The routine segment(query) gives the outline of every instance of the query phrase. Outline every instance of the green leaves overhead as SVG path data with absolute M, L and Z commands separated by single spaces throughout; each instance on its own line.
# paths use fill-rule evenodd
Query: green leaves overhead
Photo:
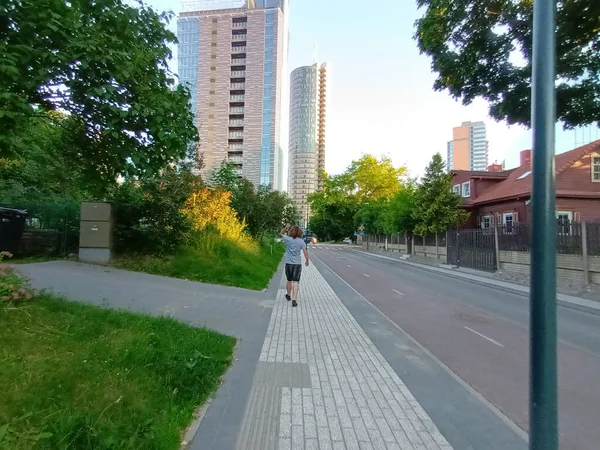
M 164 27 L 171 15 L 160 14 L 140 3 L 135 8 L 120 0 L 6 0 L 0 7 L 0 108 L 0 156 L 9 156 L 20 150 L 14 146 L 16 137 L 25 132 L 30 118 L 46 111 L 59 110 L 76 118 L 82 126 L 73 137 L 78 145 L 84 174 L 90 182 L 111 182 L 118 175 L 143 175 L 156 172 L 170 162 L 185 157 L 188 144 L 197 140 L 197 133 L 189 107 L 189 94 L 182 85 L 175 86 L 174 76 L 167 70 L 167 62 L 171 55 L 169 44 L 176 42 L 176 37 Z
M 438 75 L 434 85 L 435 90 L 446 90 L 455 98 L 467 104 L 480 97 L 490 103 L 490 115 L 497 120 L 513 124 L 530 125 L 533 0 L 417 0 L 418 7 L 425 9 L 423 17 L 416 22 L 416 38 L 420 51 L 431 58 L 433 71 Z M 596 0 L 557 0 L 557 118 L 567 128 L 600 122 L 600 3 Z

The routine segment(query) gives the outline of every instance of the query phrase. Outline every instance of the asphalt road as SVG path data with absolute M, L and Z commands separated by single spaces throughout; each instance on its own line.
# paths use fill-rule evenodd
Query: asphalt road
M 528 300 L 524 296 L 440 274 L 399 262 L 389 261 L 356 252 L 350 247 L 319 244 L 310 248 L 310 252 L 373 304 L 524 430 L 528 428 L 529 328 Z M 559 370 L 559 428 L 561 449 L 576 450 L 598 450 L 600 438 L 600 314 L 559 306 L 558 314 L 559 328 L 558 362 Z

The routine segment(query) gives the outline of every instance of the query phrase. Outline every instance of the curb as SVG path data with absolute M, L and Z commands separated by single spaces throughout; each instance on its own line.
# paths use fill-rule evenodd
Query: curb
M 390 257 L 360 250 L 353 250 L 356 252 L 373 257 L 410 265 L 426 270 L 439 273 L 455 278 L 476 282 L 488 286 L 511 291 L 521 294 L 529 295 L 529 287 L 503 281 L 495 280 L 459 272 L 450 268 L 446 268 L 442 265 L 436 267 L 405 260 L 403 259 Z M 576 306 L 581 308 L 590 309 L 596 311 L 600 311 L 600 302 L 569 295 L 557 293 L 557 301 L 564 304 Z

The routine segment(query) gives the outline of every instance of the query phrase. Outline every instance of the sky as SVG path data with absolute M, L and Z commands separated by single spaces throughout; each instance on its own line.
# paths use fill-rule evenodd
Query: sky
M 414 22 L 423 14 L 417 9 L 415 0 L 379 0 L 375 2 L 363 0 L 290 0 L 289 16 L 290 42 L 287 81 L 291 71 L 297 67 L 313 64 L 315 52 L 318 62 L 328 61 L 331 68 L 331 102 L 328 106 L 326 169 L 331 174 L 340 173 L 353 161 L 365 153 L 389 156 L 396 166 L 405 165 L 412 176 L 420 175 L 434 154 L 439 151 L 446 160 L 448 142 L 452 137 L 452 128 L 466 121 L 482 121 L 486 123 L 490 154 L 489 163 L 506 161 L 506 168 L 518 166 L 520 150 L 532 148 L 531 132 L 525 128 L 496 122 L 488 116 L 488 105 L 480 99 L 465 107 L 446 92 L 435 92 L 432 87 L 435 79 L 430 67 L 432 61 L 425 55 L 421 55 L 414 39 Z M 557 124 L 556 151 L 561 153 L 600 137 L 600 131 L 596 128 L 578 131 L 565 131 Z M 160 11 L 170 10 L 176 13 L 180 10 L 179 0 L 145 0 L 145 3 Z M 282 120 L 282 140 L 284 152 L 287 156 L 287 109 Z M 177 21 L 172 21 L 171 28 L 175 30 Z M 176 59 L 171 66 L 176 70 Z

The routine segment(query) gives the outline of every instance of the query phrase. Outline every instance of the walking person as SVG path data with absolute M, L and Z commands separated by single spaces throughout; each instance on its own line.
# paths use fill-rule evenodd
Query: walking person
M 280 233 L 286 246 L 285 263 L 285 272 L 287 280 L 287 292 L 285 297 L 288 301 L 292 300 L 292 306 L 296 308 L 298 295 L 300 278 L 302 269 L 301 256 L 303 250 L 305 258 L 305 265 L 309 266 L 309 258 L 306 243 L 302 238 L 303 232 L 298 226 L 293 226 L 287 225 Z

